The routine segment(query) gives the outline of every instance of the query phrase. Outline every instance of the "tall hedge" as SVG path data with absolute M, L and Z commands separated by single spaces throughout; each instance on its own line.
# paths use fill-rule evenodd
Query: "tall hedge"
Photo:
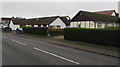
M 103 29 L 89 29 L 85 28 L 87 29 L 83 28 L 65 28 L 64 33 L 64 38 L 68 40 L 78 41 L 82 41 L 87 42 L 98 44 L 110 46 L 118 47 L 119 44 L 120 46 L 120 40 L 118 36 L 120 33 L 120 28 L 113 28 L 109 29 L 111 28 Z
M 23 29 L 23 33 L 35 34 L 40 35 L 47 35 L 47 27 L 22 27 Z
M 50 29 L 49 32 L 50 36 L 55 36 L 64 35 L 64 29 Z
M 2 28 L 2 32 L 12 32 L 12 29 L 8 27 L 4 27 L 6 28 Z

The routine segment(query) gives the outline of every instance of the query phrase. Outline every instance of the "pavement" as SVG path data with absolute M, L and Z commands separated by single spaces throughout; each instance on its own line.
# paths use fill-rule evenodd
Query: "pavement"
M 50 43 L 49 37 L 48 39 L 40 39 L 22 35 L 12 34 L 8 33 L 4 33 L 1 37 L 2 37 L 2 45 L 3 53 L 2 51 L 3 60 L 2 58 L 3 65 L 118 65 L 118 58 L 105 55 L 100 54 L 87 51 L 83 50 L 75 49 L 71 47 L 67 47 L 59 44 L 59 45 L 55 43 L 53 43 L 54 39 L 53 40 L 51 39 L 52 42 Z

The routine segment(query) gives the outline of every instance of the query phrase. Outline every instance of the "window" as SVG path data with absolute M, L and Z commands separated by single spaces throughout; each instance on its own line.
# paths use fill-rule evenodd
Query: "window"
M 97 27 L 98 25 L 98 28 L 102 28 L 102 23 L 98 23 Z
M 55 29 L 55 26 L 53 25 L 48 26 L 52 29 Z
M 79 25 L 78 23 L 78 27 L 81 27 L 80 23 Z
M 30 25 L 33 27 L 34 27 L 34 25 Z
M 41 25 L 38 25 L 38 27 L 41 27 Z
M 60 25 L 57 25 L 57 29 L 60 29 Z
M 52 26 L 48 26 L 51 27 L 52 29 Z
M 108 27 L 108 23 L 105 23 L 105 27 Z
M 43 27 L 47 27 L 47 25 L 43 25 Z
M 112 27 L 115 27 L 115 23 L 112 23 Z
M 21 28 L 26 25 L 20 25 L 20 29 Z

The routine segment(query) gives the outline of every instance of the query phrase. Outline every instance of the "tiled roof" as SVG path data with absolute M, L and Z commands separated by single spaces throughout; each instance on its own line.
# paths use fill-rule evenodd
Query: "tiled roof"
M 11 21 L 12 19 L 13 18 L 9 18 L 5 17 L 7 18 L 3 17 L 2 16 L 1 20 L 6 21 Z
M 60 18 L 66 25 L 70 25 L 70 17 L 68 16 L 64 17 L 60 17 Z
M 13 19 L 13 23 L 15 24 L 28 25 L 40 25 L 47 24 L 47 25 L 53 22 L 56 18 L 60 18 L 66 25 L 69 25 L 69 20 L 67 18 L 63 17 L 55 16 L 51 16 L 53 17 L 46 17 L 38 18 L 24 19 L 15 19 L 17 18 Z
M 11 20 L 12 18 L 3 17 L 0 19 L 5 20 Z
M 29 20 L 33 20 L 37 22 L 39 24 L 49 24 L 53 22 L 57 17 L 58 19 L 58 16 L 51 16 L 53 17 L 48 17 L 36 18 L 29 19 Z
M 115 12 L 115 10 L 108 10 L 106 11 L 101 11 L 95 12 L 95 13 L 108 15 L 112 15 L 113 12 Z
M 73 17 L 73 20 L 72 18 L 71 22 L 78 21 L 93 21 L 106 22 L 118 22 L 119 19 L 120 21 L 120 18 L 119 17 L 107 15 L 101 14 L 90 12 L 83 11 L 79 11 L 76 15 L 77 16 Z
M 2 21 L 0 21 L 0 24 L 7 24 L 7 23 L 10 23 L 10 21 L 12 20 L 12 18 L 3 17 L 1 18 Z M 4 22 L 3 22 L 4 21 Z

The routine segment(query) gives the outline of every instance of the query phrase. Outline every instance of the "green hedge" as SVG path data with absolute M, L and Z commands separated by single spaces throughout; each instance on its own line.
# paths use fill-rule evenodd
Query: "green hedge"
M 49 32 L 50 36 L 55 36 L 64 35 L 64 29 L 50 29 Z
M 23 29 L 23 33 L 35 34 L 40 35 L 47 35 L 47 27 L 29 27 L 25 26 L 27 27 L 22 27 Z
M 79 41 L 89 42 L 92 43 L 106 45 L 111 46 L 118 47 L 118 46 L 120 43 L 118 36 L 119 33 L 120 35 L 120 28 L 113 28 L 99 29 L 94 29 L 80 28 L 65 28 L 64 33 L 64 38 L 68 40 Z
M 11 28 L 7 27 L 6 28 L 2 28 L 2 32 L 11 32 L 13 30 Z

